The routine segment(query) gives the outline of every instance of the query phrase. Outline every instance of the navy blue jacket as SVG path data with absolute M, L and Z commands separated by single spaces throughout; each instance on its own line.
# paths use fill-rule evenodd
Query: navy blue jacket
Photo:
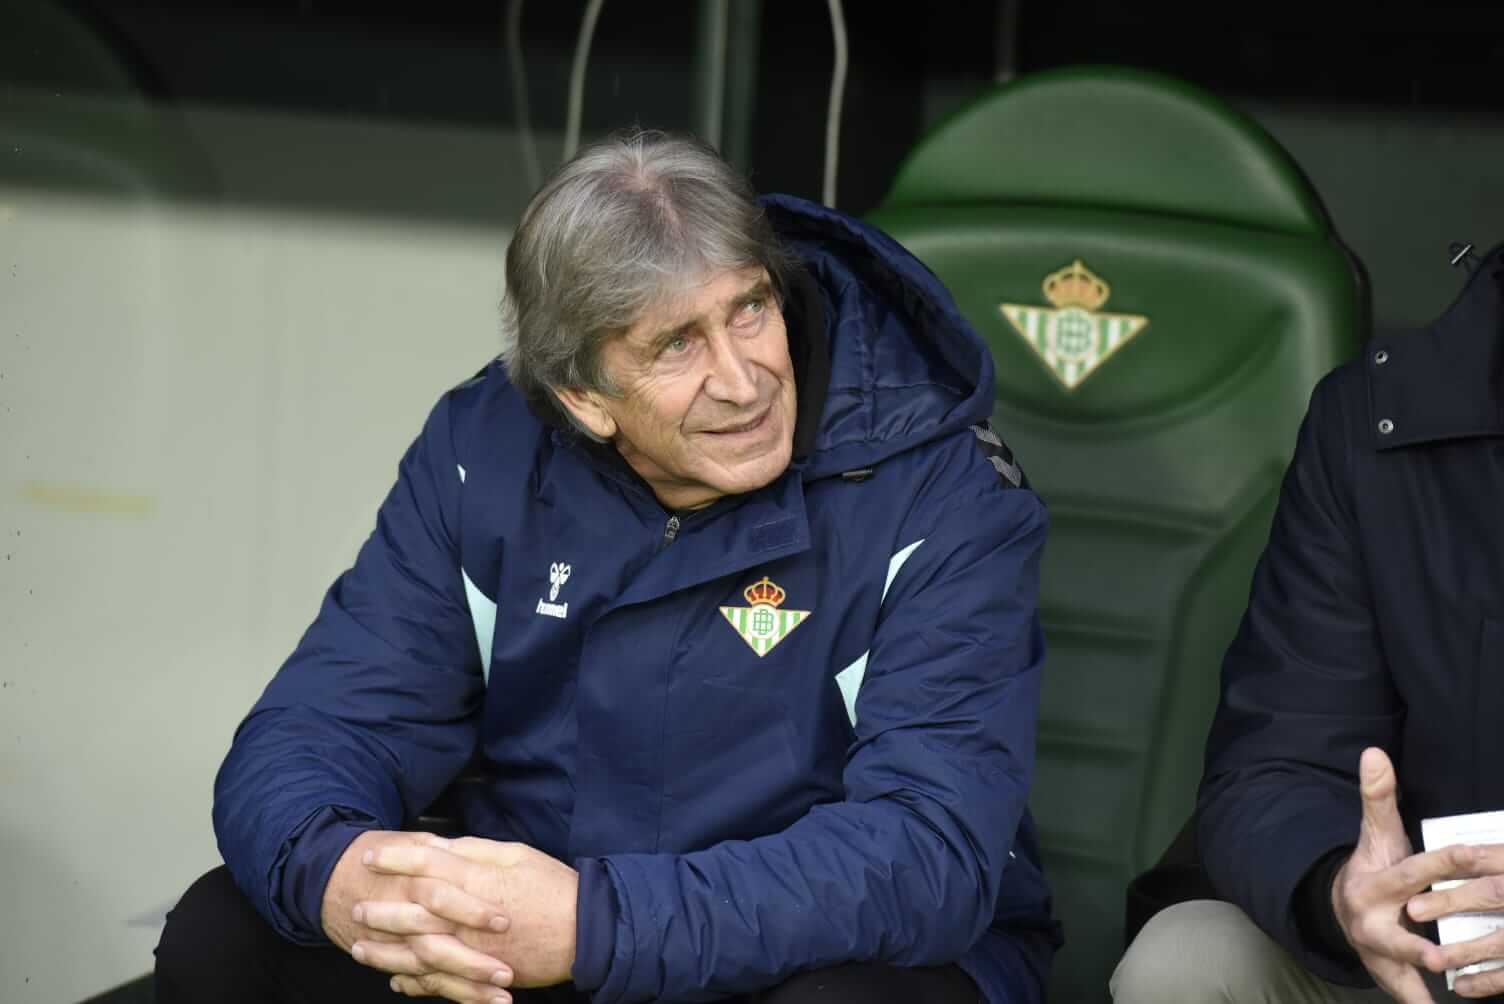
M 769 198 L 766 209 L 821 291 L 817 342 L 830 345 L 829 383 L 812 448 L 771 485 L 677 519 L 621 461 L 537 420 L 495 364 L 438 401 L 354 565 L 333 584 L 313 625 L 239 729 L 215 787 L 215 825 L 229 869 L 260 912 L 288 939 L 320 941 L 319 904 L 335 860 L 361 829 L 404 827 L 478 751 L 493 779 L 462 806 L 468 834 L 525 842 L 582 870 L 577 984 L 601 1001 L 697 998 L 766 987 L 798 969 L 866 958 L 916 965 L 959 961 L 993 1001 L 1035 999 L 1057 937 L 1027 810 L 1043 647 L 1034 604 L 1046 511 L 984 429 L 994 398 L 990 355 L 937 281 L 894 242 L 851 219 L 790 198 Z
M 577 985 L 602 1002 L 700 998 L 763 988 L 798 970 L 869 958 L 913 966 L 958 961 L 992 1001 L 1036 999 L 1058 936 L 1027 810 L 1043 644 L 1034 606 L 1046 511 L 986 428 L 995 389 L 990 355 L 937 280 L 893 241 L 856 221 L 795 199 L 765 200 L 773 223 L 813 277 L 820 307 L 790 322 L 791 337 L 829 346 L 828 386 L 806 452 L 766 488 L 677 518 L 618 459 L 538 420 L 495 364 L 441 399 L 410 449 L 357 562 L 331 588 L 315 622 L 239 729 L 216 783 L 215 823 L 223 855 L 242 890 L 286 938 L 318 942 L 321 892 L 340 853 L 363 828 L 402 828 L 479 752 L 493 781 L 467 797 L 464 826 L 473 835 L 526 842 L 580 869 Z
M 1222 698 L 1210 737 L 1198 809 L 1200 854 L 1214 886 L 1321 977 L 1358 986 L 1370 982 L 1353 952 L 1329 950 L 1300 910 L 1296 891 L 1322 858 L 1357 841 L 1361 813 L 1356 773 L 1360 752 L 1369 745 L 1385 748 L 1397 766 L 1402 816 L 1417 850 L 1421 818 L 1504 808 L 1504 527 L 1504 253 L 1504 246 L 1490 254 L 1443 317 L 1425 329 L 1368 344 L 1364 356 L 1329 375 L 1315 390 L 1283 488 L 1268 547 L 1257 569 L 1248 611 L 1224 664 Z

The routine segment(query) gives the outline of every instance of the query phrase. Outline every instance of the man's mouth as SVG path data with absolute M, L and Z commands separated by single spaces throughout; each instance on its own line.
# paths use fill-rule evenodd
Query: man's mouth
M 754 417 L 742 423 L 706 431 L 716 435 L 738 435 L 757 431 L 766 421 L 771 413 L 771 404 Z

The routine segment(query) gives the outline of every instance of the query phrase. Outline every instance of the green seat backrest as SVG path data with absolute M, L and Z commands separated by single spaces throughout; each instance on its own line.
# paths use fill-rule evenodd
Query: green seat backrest
M 1317 196 L 1288 156 L 1260 129 L 1213 98 L 1179 81 L 1121 68 L 1073 68 L 1034 75 L 990 91 L 942 123 L 907 158 L 887 199 L 871 218 L 936 271 L 992 348 L 997 368 L 996 424 L 1051 512 L 1042 576 L 1041 611 L 1047 643 L 1033 808 L 1067 941 L 1052 973 L 1052 1000 L 1104 1000 L 1112 968 L 1122 953 L 1125 884 L 1157 859 L 1192 809 L 1223 651 L 1235 631 L 1308 396 L 1319 377 L 1355 352 L 1368 312 L 1361 268 L 1335 238 Z

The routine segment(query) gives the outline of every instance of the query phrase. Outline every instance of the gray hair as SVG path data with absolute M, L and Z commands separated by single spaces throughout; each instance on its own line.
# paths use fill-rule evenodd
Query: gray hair
M 646 312 L 712 273 L 763 266 L 781 302 L 792 260 L 777 239 L 748 182 L 712 149 L 695 139 L 634 130 L 585 147 L 544 183 L 527 207 L 506 253 L 501 356 L 510 380 L 538 412 L 590 435 L 556 399 L 553 387 L 590 389 L 614 396 L 620 394 L 602 367 L 601 348 L 609 339 L 626 331 Z

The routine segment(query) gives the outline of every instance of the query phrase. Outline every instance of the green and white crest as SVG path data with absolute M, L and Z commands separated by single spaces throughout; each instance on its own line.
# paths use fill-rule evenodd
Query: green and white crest
M 786 595 L 783 589 L 765 577 L 745 589 L 742 593 L 750 605 L 746 607 L 721 606 L 720 611 L 730 625 L 759 657 L 764 656 L 810 616 L 809 611 L 779 609 Z
M 1002 314 L 1067 391 L 1073 390 L 1149 324 L 1149 318 L 1138 315 L 1106 313 L 1098 310 L 1110 297 L 1110 286 L 1077 259 L 1072 264 L 1046 277 L 1042 285 L 1045 297 L 1054 305 L 1053 309 L 1041 306 L 1004 303 L 999 308 Z

